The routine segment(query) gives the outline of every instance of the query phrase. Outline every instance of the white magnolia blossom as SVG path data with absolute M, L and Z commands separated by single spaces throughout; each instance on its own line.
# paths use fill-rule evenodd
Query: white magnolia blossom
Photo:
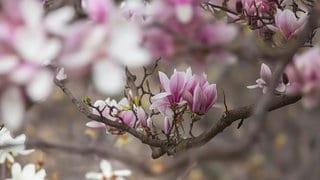
M 90 172 L 86 173 L 86 179 L 93 180 L 123 180 L 125 176 L 126 177 L 127 177 L 131 175 L 131 171 L 129 170 L 112 170 L 112 167 L 109 161 L 105 160 L 103 160 L 100 162 L 100 166 L 101 172 Z
M 23 134 L 20 135 L 15 138 L 13 138 L 10 134 L 9 130 L 4 127 L 2 127 L 2 129 L 0 131 L 0 164 L 4 163 L 6 159 L 7 160 L 11 162 L 14 162 L 14 156 L 16 156 L 20 154 L 22 155 L 26 155 L 34 151 L 35 150 L 25 150 L 25 145 L 24 145 L 26 138 L 27 137 Z
M 41 170 L 36 171 L 36 166 L 33 164 L 28 164 L 22 169 L 21 170 L 21 165 L 17 163 L 14 163 L 11 169 L 11 173 L 12 177 L 6 180 L 44 180 L 46 175 L 46 173 L 44 169 L 39 169 Z

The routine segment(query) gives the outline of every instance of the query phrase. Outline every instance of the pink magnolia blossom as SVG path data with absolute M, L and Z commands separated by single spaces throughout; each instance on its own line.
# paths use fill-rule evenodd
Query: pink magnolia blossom
M 165 92 L 157 94 L 156 96 L 152 97 L 153 102 L 151 106 L 149 107 L 152 109 L 158 109 L 161 113 L 165 115 L 165 116 L 172 117 L 173 113 L 171 106 L 176 106 L 180 104 L 184 104 L 185 102 L 183 99 L 183 95 L 188 79 L 190 79 L 192 75 L 191 69 L 189 67 L 186 72 L 178 71 L 175 70 L 170 79 L 163 72 L 159 72 L 159 76 L 161 85 Z
M 256 83 L 258 84 L 247 86 L 248 89 L 261 88 L 263 89 L 263 93 L 266 93 L 268 89 L 269 84 L 271 80 L 272 74 L 271 69 L 266 64 L 262 63 L 261 66 L 260 74 L 260 78 L 256 80 Z M 281 79 L 279 82 L 278 86 L 276 87 L 276 91 L 282 93 L 284 93 L 286 90 L 286 86 Z
M 193 75 L 190 67 L 185 72 L 177 71 L 175 70 L 170 79 L 163 73 L 159 71 L 159 76 L 162 87 L 165 91 L 156 95 L 152 98 L 153 102 L 150 108 L 159 110 L 165 116 L 170 118 L 174 116 L 173 108 L 181 106 L 187 103 L 191 111 L 200 115 L 204 115 L 215 103 L 217 98 L 216 84 L 210 84 L 207 80 L 206 75 L 201 76 Z
M 320 46 L 316 46 L 301 54 L 294 57 L 294 67 L 290 67 L 286 69 L 290 82 L 290 87 L 294 90 L 290 92 L 299 92 L 304 94 L 303 100 L 303 104 L 308 108 L 312 108 L 319 104 L 320 94 L 320 70 L 319 72 L 320 64 Z
M 216 84 L 210 84 L 207 80 L 205 73 L 202 77 L 194 75 L 192 80 L 189 81 L 189 84 L 186 89 L 184 93 L 184 98 L 188 103 L 189 107 L 191 111 L 200 115 L 203 115 L 207 113 L 213 106 L 216 102 L 217 98 L 217 95 Z
M 136 117 L 133 111 L 129 110 L 125 110 L 127 111 L 122 111 L 120 115 L 121 119 L 123 122 L 124 123 L 129 126 L 132 127 L 135 125 Z
M 293 36 L 303 28 L 306 22 L 307 14 L 303 14 L 300 18 L 297 18 L 294 13 L 290 10 L 288 9 L 284 9 L 283 11 L 279 9 L 277 9 L 277 13 L 275 15 L 275 26 L 271 25 L 268 25 L 268 27 L 272 30 L 276 32 L 280 31 L 285 38 L 288 39 L 292 38 Z

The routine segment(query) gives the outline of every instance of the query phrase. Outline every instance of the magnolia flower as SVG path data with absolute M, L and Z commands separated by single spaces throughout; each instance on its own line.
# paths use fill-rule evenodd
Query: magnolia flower
M 9 130 L 5 128 L 7 127 L 2 127 L 0 130 L 0 146 L 4 147 L 7 146 L 9 147 L 2 149 L 0 149 L 0 164 L 4 163 L 6 159 L 7 160 L 11 162 L 14 162 L 14 156 L 16 156 L 20 154 L 22 155 L 26 155 L 29 154 L 35 150 L 25 150 L 25 146 L 24 145 L 26 137 L 23 133 L 15 138 L 14 138 L 11 136 Z
M 184 98 L 188 103 L 189 107 L 191 111 L 200 115 L 204 115 L 205 114 L 211 109 L 216 102 L 217 98 L 217 95 L 216 84 L 210 84 L 207 80 L 205 73 L 202 77 L 197 76 L 193 76 L 193 78 L 188 84 L 184 93 Z
M 100 168 L 102 172 L 89 172 L 85 174 L 86 179 L 95 180 L 105 180 L 105 179 L 109 180 L 113 179 L 118 180 L 123 179 L 123 177 L 127 177 L 131 175 L 131 171 L 129 170 L 112 170 L 112 167 L 109 161 L 105 160 L 102 160 L 100 163 Z
M 133 111 L 129 110 L 125 110 L 127 111 L 122 111 L 120 115 L 121 121 L 122 122 L 131 127 L 133 127 L 134 126 L 136 121 L 136 117 Z
M 217 98 L 217 94 L 216 85 L 208 82 L 205 74 L 202 76 L 192 75 L 191 68 L 187 68 L 186 72 L 180 72 L 175 70 L 173 75 L 169 78 L 163 73 L 159 71 L 159 76 L 161 85 L 165 91 L 156 95 L 152 99 L 152 104 L 149 108 L 159 110 L 162 114 L 169 118 L 173 117 L 174 113 L 172 108 L 183 105 L 186 103 L 188 104 L 190 111 L 202 115 L 208 112 L 210 108 L 212 108 L 215 103 Z
M 261 66 L 260 74 L 260 78 L 256 80 L 256 83 L 258 84 L 247 86 L 248 89 L 261 88 L 263 89 L 263 93 L 266 93 L 270 84 L 271 79 L 272 75 L 272 73 L 270 69 L 266 64 L 262 63 Z M 276 86 L 276 91 L 278 91 L 280 93 L 284 93 L 286 90 L 286 85 L 283 83 L 282 78 L 281 78 L 277 87 Z
M 12 177 L 7 180 L 44 180 L 46 175 L 46 173 L 44 169 L 39 169 L 41 170 L 36 171 L 36 166 L 33 164 L 28 164 L 22 169 L 21 170 L 21 165 L 17 163 L 14 163 L 11 169 L 11 173 Z
M 159 72 L 159 76 L 161 85 L 165 92 L 161 93 L 158 94 L 152 97 L 152 104 L 149 109 L 155 109 L 159 110 L 162 114 L 168 117 L 172 117 L 173 116 L 173 112 L 171 108 L 171 106 L 180 105 L 185 103 L 186 102 L 182 99 L 186 84 L 187 84 L 187 80 L 191 78 L 192 75 L 191 68 L 188 68 L 186 72 L 174 71 L 173 75 L 169 79 L 163 72 Z
M 303 14 L 300 18 L 297 18 L 294 13 L 290 10 L 288 9 L 284 9 L 283 11 L 279 9 L 277 9 L 277 12 L 275 16 L 275 26 L 271 25 L 268 25 L 268 26 L 271 30 L 276 32 L 280 31 L 284 37 L 288 40 L 289 39 L 303 28 L 306 22 L 307 14 Z
M 304 94 L 302 101 L 306 108 L 312 108 L 319 104 L 320 92 L 320 74 L 319 70 L 320 66 L 320 46 L 316 46 L 301 54 L 294 57 L 294 66 L 296 67 L 285 69 L 289 77 L 290 83 L 290 88 L 293 89 L 294 87 L 294 92 L 299 92 Z

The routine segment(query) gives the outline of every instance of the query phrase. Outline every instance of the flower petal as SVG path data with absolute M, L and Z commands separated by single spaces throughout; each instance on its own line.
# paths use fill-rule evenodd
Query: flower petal
M 23 118 L 25 111 L 25 104 L 21 93 L 19 89 L 14 87 L 11 87 L 6 90 L 2 95 L 1 102 L 1 112 L 3 121 L 6 125 L 6 126 L 10 131 L 14 131 L 17 130 L 21 126 Z

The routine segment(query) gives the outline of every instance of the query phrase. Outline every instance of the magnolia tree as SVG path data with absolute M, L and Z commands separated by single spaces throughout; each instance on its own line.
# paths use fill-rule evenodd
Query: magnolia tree
M 99 0 L 72 0 L 67 1 L 51 0 L 2 0 L 0 6 L 0 149 L 1 179 L 62 179 L 74 177 L 92 179 L 119 179 L 140 177 L 128 169 L 133 169 L 147 176 L 166 174 L 177 171 L 172 178 L 205 178 L 198 173 L 202 162 L 214 159 L 235 159 L 256 148 L 259 142 L 265 142 L 273 126 L 267 125 L 274 121 L 284 124 L 282 115 L 267 119 L 268 112 L 288 106 L 292 111 L 317 113 L 320 102 L 320 46 L 317 40 L 317 29 L 320 24 L 320 2 L 310 0 L 129 0 L 125 1 Z M 35 128 L 30 133 L 29 110 L 42 104 L 57 94 L 57 87 L 79 112 L 67 116 L 76 117 L 80 114 L 87 121 L 78 121 L 66 128 L 81 124 L 83 134 L 95 134 L 103 130 L 102 138 L 95 139 L 100 144 L 116 138 L 116 144 L 105 146 L 90 145 L 72 146 L 66 139 L 59 144 L 44 140 Z M 320 162 L 320 136 L 314 133 L 306 138 L 313 142 L 312 148 L 296 140 L 298 132 L 291 136 L 282 132 L 274 144 L 284 144 L 293 138 L 297 158 L 307 151 L 309 157 L 295 159 L 296 166 L 283 165 L 289 170 L 277 170 L 278 176 L 264 176 L 268 178 L 295 179 L 306 177 L 320 178 L 315 168 Z M 98 171 L 99 160 L 95 160 L 95 165 L 88 165 L 79 173 L 64 178 L 53 170 L 45 172 L 44 153 L 32 151 L 56 149 L 56 153 L 95 155 L 102 161 Z M 18 155 L 29 155 L 39 161 L 20 165 Z M 128 165 L 112 171 L 112 163 L 104 159 L 113 159 Z M 220 142 L 223 134 L 239 137 L 232 143 Z M 307 128 L 292 120 L 283 125 L 301 130 Z M 142 146 L 147 147 L 139 156 L 128 153 L 126 149 L 138 149 Z M 254 156 L 260 163 L 267 156 Z M 26 142 L 26 135 L 13 135 L 21 132 L 31 136 Z M 81 86 L 84 92 L 79 97 L 79 90 Z M 128 139 L 141 141 L 128 143 Z M 245 174 L 242 178 L 255 178 Z M 262 151 L 271 147 L 261 146 Z M 244 123 L 250 116 L 251 122 Z M 52 103 L 50 109 L 58 106 Z M 231 125 L 238 121 L 236 128 Z M 251 66 L 251 74 L 246 73 Z M 317 120 L 317 116 L 307 116 Z M 161 160 L 152 161 L 148 157 Z M 64 163 L 56 161 L 56 166 Z

